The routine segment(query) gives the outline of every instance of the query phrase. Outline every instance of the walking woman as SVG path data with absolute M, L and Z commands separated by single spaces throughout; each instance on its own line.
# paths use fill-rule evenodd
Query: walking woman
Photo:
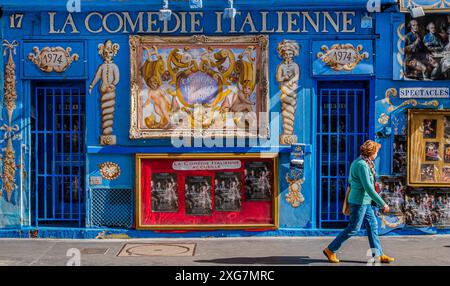
M 378 235 L 378 231 L 377 220 L 372 205 L 372 201 L 376 203 L 384 212 L 388 212 L 389 208 L 382 198 L 377 194 L 375 186 L 376 182 L 376 175 L 374 163 L 381 145 L 368 139 L 360 148 L 361 152 L 361 156 L 351 163 L 349 174 L 350 192 L 348 199 L 348 203 L 350 208 L 349 225 L 322 251 L 331 263 L 339 263 L 336 253 L 343 243 L 358 232 L 364 222 L 366 227 L 370 248 L 377 251 L 381 263 L 389 263 L 394 261 L 394 259 L 384 254 L 381 247 Z

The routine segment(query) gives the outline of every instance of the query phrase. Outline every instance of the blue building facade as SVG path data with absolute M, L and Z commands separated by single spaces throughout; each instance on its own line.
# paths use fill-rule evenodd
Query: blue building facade
M 171 20 L 160 20 L 159 11 L 163 6 L 162 1 L 81 1 L 80 12 L 68 12 L 65 1 L 5 1 L 1 2 L 1 29 L 4 55 L 1 59 L 2 166 L 0 208 L 0 229 L 4 236 L 29 236 L 28 230 L 38 230 L 40 236 L 94 237 L 103 230 L 138 237 L 216 235 L 320 235 L 344 226 L 347 219 L 342 213 L 349 165 L 359 154 L 359 145 L 368 138 L 383 144 L 376 163 L 381 187 L 395 212 L 380 217 L 381 231 L 420 229 L 430 232 L 445 232 L 445 214 L 432 217 L 433 206 L 429 207 L 429 220 L 419 220 L 411 206 L 411 197 L 419 196 L 425 200 L 447 200 L 445 172 L 439 173 L 444 183 L 412 186 L 408 168 L 408 110 L 425 109 L 432 117 L 449 107 L 449 82 L 441 63 L 439 76 L 433 72 L 437 65 L 431 60 L 422 67 L 408 58 L 408 33 L 412 22 L 405 3 L 390 0 L 376 1 L 368 6 L 367 1 L 290 1 L 286 0 L 234 1 L 235 17 L 227 18 L 228 1 L 203 1 L 202 7 L 191 7 L 188 1 L 169 1 Z M 246 134 L 228 140 L 214 137 L 213 145 L 204 131 L 174 138 L 165 120 L 174 120 L 176 109 L 193 115 L 197 107 L 208 108 L 217 104 L 220 110 L 256 110 L 259 117 L 256 138 Z M 233 172 L 222 164 L 235 164 L 242 175 L 238 207 L 229 209 L 219 201 L 219 178 Z M 181 216 L 180 212 L 196 213 L 196 199 L 186 197 L 194 174 L 201 184 L 212 186 L 209 197 L 213 210 L 208 211 L 197 206 L 201 216 Z M 164 176 L 184 190 L 175 194 L 176 206 L 159 207 L 153 200 L 158 182 Z M 251 168 L 268 177 L 269 198 L 262 199 L 245 194 L 247 183 L 249 192 L 257 190 L 263 181 L 246 181 Z M 447 7 L 433 8 L 432 1 L 421 1 L 427 15 L 446 17 Z M 205 174 L 198 172 L 198 161 L 209 168 L 226 171 L 211 175 L 216 182 L 204 183 Z M 252 93 L 248 104 L 238 99 L 247 83 Z M 217 89 L 209 99 L 209 93 L 193 91 L 194 87 Z M 184 69 L 192 80 L 187 83 L 178 79 Z M 157 73 L 160 58 L 165 60 L 161 72 Z M 444 138 L 440 146 L 444 158 L 446 142 Z M 151 87 L 159 82 L 166 92 Z M 425 74 L 421 79 L 410 76 L 421 72 Z M 168 172 L 164 164 L 168 159 L 172 164 Z M 250 162 L 269 163 L 260 168 Z M 197 93 L 202 101 L 189 95 Z M 236 67 L 227 74 L 232 62 Z

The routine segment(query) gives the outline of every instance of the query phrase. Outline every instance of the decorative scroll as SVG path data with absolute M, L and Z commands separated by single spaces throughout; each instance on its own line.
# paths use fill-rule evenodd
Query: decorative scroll
M 356 48 L 351 44 L 335 44 L 330 48 L 324 44 L 321 48 L 322 52 L 317 53 L 316 57 L 329 66 L 335 71 L 351 71 L 364 59 L 369 59 L 369 55 L 367 52 L 363 52 L 363 46 L 359 44 Z
M 65 49 L 59 46 L 57 47 L 45 47 L 41 50 L 37 47 L 33 47 L 33 53 L 28 53 L 28 59 L 32 62 L 41 70 L 45 72 L 49 73 L 53 71 L 60 73 L 64 72 L 70 65 L 74 61 L 78 61 L 79 55 L 75 53 L 70 56 L 71 48 L 70 46 Z
M 98 51 L 104 62 L 98 68 L 95 76 L 89 87 L 89 92 L 91 95 L 93 87 L 101 80 L 100 92 L 101 96 L 100 100 L 101 104 L 102 134 L 100 137 L 100 145 L 112 145 L 116 144 L 116 136 L 112 134 L 113 130 L 116 92 L 116 86 L 119 82 L 120 78 L 120 74 L 118 66 L 113 61 L 113 57 L 117 55 L 119 48 L 119 44 L 113 44 L 111 40 L 107 40 L 104 44 L 98 44 Z
M 301 193 L 302 185 L 304 181 L 304 178 L 300 179 L 292 178 L 288 173 L 286 176 L 286 181 L 288 182 L 289 186 L 289 193 L 285 195 L 286 200 L 292 207 L 296 208 L 300 206 L 304 201 L 305 200 L 303 194 Z
M 4 131 L 3 139 L 0 143 L 7 142 L 7 147 L 1 151 L 5 151 L 5 153 L 2 157 L 3 165 L 2 180 L 3 184 L 2 188 L 7 192 L 7 201 L 10 202 L 11 200 L 12 193 L 17 186 L 15 177 L 16 167 L 15 152 L 13 148 L 13 140 L 20 140 L 19 125 L 12 126 L 12 117 L 13 113 L 16 108 L 17 93 L 16 90 L 16 74 L 15 76 L 16 67 L 11 54 L 16 54 L 16 48 L 19 44 L 15 40 L 11 43 L 4 39 L 3 46 L 5 47 L 3 56 L 6 56 L 6 52 L 8 49 L 8 60 L 5 69 L 4 94 L 4 98 L 3 100 L 7 110 L 8 116 L 8 124 L 4 124 L 0 129 Z M 0 191 L 0 197 L 2 194 Z
M 100 173 L 103 178 L 109 180 L 114 180 L 118 178 L 120 176 L 121 170 L 119 165 L 113 162 L 103 162 L 105 163 L 99 165 L 100 169 Z
M 5 67 L 4 88 L 4 103 L 7 109 L 8 113 L 8 118 L 10 125 L 12 120 L 12 114 L 16 106 L 17 95 L 16 90 L 16 74 L 15 76 L 16 67 L 11 54 L 16 54 L 16 47 L 18 46 L 18 42 L 14 40 L 11 44 L 6 40 L 4 40 L 2 45 L 6 47 L 4 50 L 3 56 L 6 56 L 7 49 L 9 51 L 8 55 L 8 59 L 7 63 Z
M 13 140 L 20 140 L 21 138 L 18 125 L 11 127 L 5 124 L 0 127 L 0 130 L 4 131 L 4 135 L 2 140 L 0 142 L 2 144 L 7 141 L 7 147 L 1 150 L 6 153 L 2 156 L 3 166 L 3 171 L 2 176 L 3 188 L 7 194 L 7 201 L 10 202 L 11 200 L 12 193 L 17 187 L 15 176 L 17 168 L 18 167 L 16 163 L 15 155 L 15 151 L 13 147 Z M 0 197 L 2 194 L 0 191 Z
M 268 136 L 268 119 L 266 113 L 268 109 L 267 52 L 267 36 L 223 37 L 209 37 L 202 35 L 189 37 L 174 37 L 130 36 L 131 90 L 130 138 L 152 138 L 169 137 L 180 133 L 188 135 L 211 136 L 219 132 L 226 135 L 251 136 Z
M 402 103 L 396 106 L 392 103 L 392 98 L 397 97 L 398 93 L 396 88 L 390 88 L 386 90 L 385 95 L 385 99 L 383 99 L 383 102 L 387 103 L 388 107 L 387 108 L 387 113 L 381 113 L 378 119 L 378 122 L 383 125 L 385 125 L 389 123 L 390 118 L 389 114 L 390 114 L 395 111 L 405 107 L 410 106 L 410 105 L 414 107 L 419 106 L 427 106 L 438 107 L 439 105 L 439 100 L 433 100 L 420 102 L 415 99 L 411 99 L 403 101 Z
M 299 65 L 293 62 L 293 58 L 299 55 L 300 46 L 295 41 L 289 40 L 283 40 L 278 46 L 277 50 L 279 54 L 283 59 L 282 63 L 278 65 L 277 70 L 276 79 L 280 84 L 282 109 L 283 133 L 280 138 L 280 144 L 288 144 L 297 143 L 297 137 L 294 133 L 295 115 L 297 104 L 297 99 L 298 81 L 300 77 L 300 69 Z
M 404 23 L 401 23 L 397 28 L 397 38 L 398 36 L 397 45 L 397 50 L 398 50 L 396 58 L 397 60 L 398 65 L 401 67 L 400 70 L 399 78 L 402 79 L 404 78 L 404 56 L 405 54 L 404 49 L 402 46 L 405 42 L 405 36 L 403 35 Z

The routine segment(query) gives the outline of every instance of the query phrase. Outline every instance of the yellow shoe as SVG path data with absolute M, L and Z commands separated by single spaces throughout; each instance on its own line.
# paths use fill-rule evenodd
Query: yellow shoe
M 324 254 L 327 258 L 330 263 L 338 263 L 340 262 L 337 258 L 336 254 L 332 252 L 332 251 L 327 248 L 326 247 L 323 251 Z
M 395 259 L 384 254 L 383 254 L 379 257 L 380 263 L 390 263 L 395 261 Z

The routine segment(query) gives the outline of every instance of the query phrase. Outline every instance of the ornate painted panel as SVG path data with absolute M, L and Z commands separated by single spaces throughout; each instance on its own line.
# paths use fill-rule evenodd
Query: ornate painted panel
M 361 41 L 342 41 L 338 42 L 328 41 L 317 41 L 313 42 L 312 47 L 313 75 L 326 75 L 349 74 L 374 74 L 372 51 L 372 41 L 363 40 Z
M 267 36 L 209 37 L 203 36 L 179 37 L 130 36 L 131 87 L 130 138 L 152 138 L 169 137 L 177 134 L 205 136 L 215 135 L 258 136 L 268 137 L 267 113 L 268 109 L 268 83 L 267 50 L 268 40 Z
M 32 42 L 25 42 L 23 48 L 24 59 L 22 62 L 23 65 L 22 74 L 24 78 L 36 78 L 40 77 L 53 78 L 66 78 L 85 77 L 86 73 L 86 67 L 85 48 L 84 43 L 79 41 L 43 42 L 34 41 Z

